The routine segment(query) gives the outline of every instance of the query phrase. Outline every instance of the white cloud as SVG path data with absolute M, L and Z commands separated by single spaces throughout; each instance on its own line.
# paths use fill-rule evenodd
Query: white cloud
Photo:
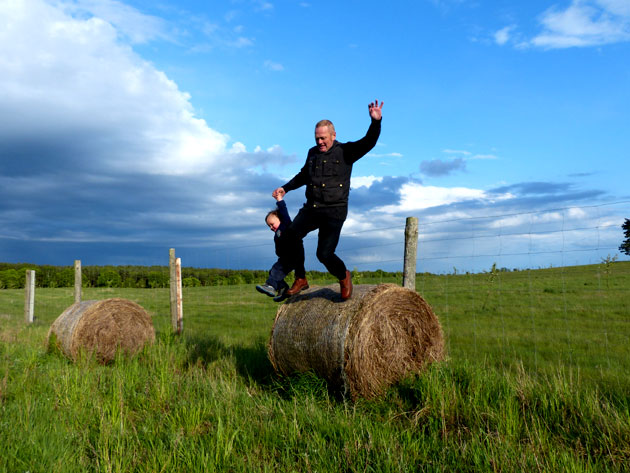
M 498 159 L 497 155 L 489 154 L 474 154 L 470 151 L 464 150 L 445 149 L 441 151 L 446 154 L 450 154 L 461 155 L 465 157 L 464 159 L 471 160 L 478 159 L 476 160 L 489 159 Z
M 351 188 L 356 188 L 365 186 L 369 188 L 375 182 L 381 182 L 383 178 L 374 176 L 351 176 Z
M 265 62 L 264 60 L 264 67 L 269 70 L 278 72 L 284 70 L 284 66 L 282 64 L 274 62 L 270 60 L 266 60 Z
M 487 199 L 486 193 L 482 190 L 469 188 L 459 187 L 450 188 L 433 186 L 425 186 L 421 184 L 413 182 L 409 182 L 404 184 L 401 188 L 401 198 L 400 205 L 381 207 L 379 210 L 390 213 L 395 212 L 410 212 L 417 211 L 436 206 L 452 204 L 456 202 L 464 201 L 474 199 Z
M 494 160 L 499 158 L 495 155 L 491 154 L 476 154 L 472 156 L 468 159 L 481 160 Z
M 557 48 L 580 47 L 608 44 L 618 42 L 630 41 L 630 3 L 626 0 L 572 0 L 571 4 L 564 11 L 554 7 L 544 12 L 540 19 L 543 28 L 542 32 L 531 40 L 530 44 L 541 48 Z
M 0 103 L 1 137 L 14 139 L 22 134 L 43 137 L 55 134 L 72 134 L 77 143 L 84 139 L 87 148 L 100 146 L 93 140 L 102 140 L 112 153 L 104 153 L 98 165 L 121 170 L 175 174 L 197 172 L 211 168 L 219 155 L 226 152 L 228 137 L 208 127 L 205 121 L 195 116 L 188 94 L 180 91 L 175 83 L 119 41 L 116 30 L 110 23 L 98 17 L 78 18 L 41 0 L 23 0 L 0 4 L 0 15 L 4 20 L 0 33 L 0 86 L 4 97 Z
M 241 36 L 231 40 L 225 41 L 225 44 L 230 47 L 241 48 L 243 48 L 253 46 L 254 42 L 253 38 L 249 38 Z
M 507 43 L 510 39 L 512 30 L 515 28 L 512 24 L 511 26 L 507 26 L 495 32 L 494 37 L 496 43 L 500 45 L 503 45 Z
M 471 155 L 470 151 L 462 150 L 444 149 L 443 152 L 447 154 L 461 154 L 467 156 Z
M 396 152 L 393 152 L 389 153 L 369 153 L 369 156 L 372 157 L 377 157 L 381 158 L 386 157 L 394 157 L 396 158 L 403 157 L 403 154 Z
M 134 43 L 144 43 L 157 38 L 168 39 L 169 36 L 166 31 L 166 22 L 161 18 L 145 14 L 130 6 L 115 0 L 62 0 L 56 3 L 62 10 L 76 17 L 98 17 L 115 26 L 117 31 L 127 37 Z
M 261 0 L 257 0 L 257 7 L 256 9 L 260 11 L 269 11 L 274 9 L 274 5 L 272 3 Z

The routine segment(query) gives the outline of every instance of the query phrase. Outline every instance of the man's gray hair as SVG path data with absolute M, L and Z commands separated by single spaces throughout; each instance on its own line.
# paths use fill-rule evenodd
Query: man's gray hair
M 315 127 L 315 129 L 319 128 L 320 127 L 328 126 L 329 128 L 329 132 L 334 133 L 336 133 L 334 125 L 330 120 L 325 119 L 318 121 Z

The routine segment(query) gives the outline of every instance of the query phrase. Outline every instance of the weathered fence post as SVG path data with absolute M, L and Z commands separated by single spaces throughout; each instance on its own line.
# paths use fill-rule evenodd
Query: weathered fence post
M 33 323 L 34 319 L 34 310 L 35 288 L 35 270 L 27 270 L 26 273 L 25 296 L 25 322 L 29 324 Z
M 176 297 L 177 305 L 177 314 L 176 333 L 181 334 L 183 330 L 183 306 L 182 283 L 181 262 L 181 258 L 176 258 L 176 283 L 177 293 Z
M 171 319 L 173 332 L 180 334 L 183 327 L 183 320 L 181 286 L 181 259 L 175 257 L 175 249 L 171 248 L 169 251 L 169 269 L 170 275 L 169 279 L 170 295 L 170 305 Z
M 74 303 L 81 303 L 82 291 L 82 279 L 81 260 L 75 260 L 74 265 L 74 277 L 75 275 L 74 284 Z
M 418 219 L 415 217 L 409 217 L 406 219 L 405 238 L 404 260 L 403 281 L 403 287 L 410 289 L 415 291 L 416 267 L 418 234 Z

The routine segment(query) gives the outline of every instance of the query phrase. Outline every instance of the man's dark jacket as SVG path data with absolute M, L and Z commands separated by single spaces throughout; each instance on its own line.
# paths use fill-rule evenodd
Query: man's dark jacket
M 307 200 L 305 208 L 320 209 L 338 207 L 347 207 L 350 188 L 350 181 L 353 163 L 368 153 L 375 145 L 381 132 L 381 120 L 372 119 L 365 137 L 355 142 L 339 143 L 336 139 L 330 149 L 325 152 L 320 152 L 316 146 L 308 151 L 306 162 L 298 174 L 282 187 L 287 192 L 306 185 L 305 195 Z

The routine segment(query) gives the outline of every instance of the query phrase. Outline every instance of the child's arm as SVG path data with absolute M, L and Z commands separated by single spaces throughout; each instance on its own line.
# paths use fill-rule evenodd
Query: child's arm
M 278 215 L 281 223 L 286 224 L 290 224 L 291 222 L 291 218 L 289 214 L 287 209 L 286 204 L 282 199 L 278 199 L 277 202 Z

